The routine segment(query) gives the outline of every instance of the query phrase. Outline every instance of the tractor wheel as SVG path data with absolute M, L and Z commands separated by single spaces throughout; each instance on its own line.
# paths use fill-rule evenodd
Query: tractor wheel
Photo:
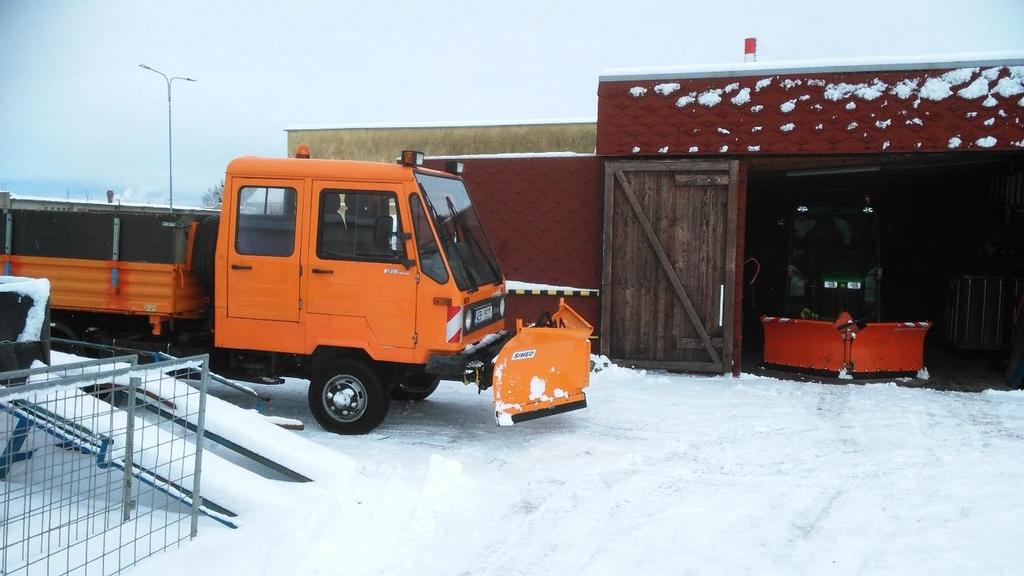
M 311 411 L 318 423 L 326 430 L 340 434 L 364 434 L 376 428 L 384 419 L 390 407 L 390 394 L 378 375 L 368 363 L 351 359 L 340 359 L 325 366 L 311 381 L 308 394 L 308 400 Z
M 400 383 L 393 388 L 391 392 L 392 399 L 403 401 L 422 401 L 431 395 L 437 388 L 440 381 L 440 377 L 429 374 L 418 374 L 407 377 L 404 382 Z

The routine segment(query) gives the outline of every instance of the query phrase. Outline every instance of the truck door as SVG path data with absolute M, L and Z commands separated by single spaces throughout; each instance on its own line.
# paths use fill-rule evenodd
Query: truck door
M 307 314 L 346 317 L 338 326 L 357 326 L 369 331 L 370 336 L 380 346 L 411 348 L 415 346 L 416 300 L 416 269 L 405 265 L 406 259 L 404 235 L 408 228 L 402 221 L 408 218 L 399 205 L 401 185 L 397 183 L 335 182 L 317 181 L 313 187 L 315 233 L 309 236 L 309 274 L 307 281 Z
M 303 181 L 299 180 L 265 179 L 235 179 L 232 191 L 235 205 L 227 254 L 227 316 L 234 318 L 296 322 L 299 318 L 300 258 L 300 228 L 298 221 L 301 210 Z

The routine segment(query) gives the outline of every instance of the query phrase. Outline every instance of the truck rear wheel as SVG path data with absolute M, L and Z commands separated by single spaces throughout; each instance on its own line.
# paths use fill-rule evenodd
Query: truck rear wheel
M 389 392 L 375 371 L 365 363 L 357 360 L 343 359 L 330 363 L 311 380 L 308 395 L 308 400 L 312 414 L 320 425 L 328 431 L 340 434 L 364 434 L 374 429 L 384 420 L 390 405 L 390 397 Z
M 391 394 L 392 399 L 404 401 L 422 401 L 431 395 L 437 388 L 440 381 L 440 377 L 429 374 L 416 374 L 407 378 L 392 389 Z

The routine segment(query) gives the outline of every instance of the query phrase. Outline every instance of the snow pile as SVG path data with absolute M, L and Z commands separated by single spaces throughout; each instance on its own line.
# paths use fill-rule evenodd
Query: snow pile
M 32 305 L 26 316 L 24 327 L 16 339 L 17 342 L 32 342 L 40 340 L 46 316 L 46 309 L 50 291 L 50 284 L 48 279 L 42 279 L 0 276 L 0 293 L 17 293 L 19 302 L 24 298 L 32 299 Z
M 995 137 L 987 136 L 986 137 L 980 138 L 975 141 L 976 144 L 984 148 L 988 148 L 992 147 L 996 145 L 998 141 Z
M 941 77 L 942 81 L 943 81 L 951 86 L 956 86 L 968 82 L 979 70 L 979 68 L 975 67 L 973 68 L 958 68 L 945 73 Z M 998 73 L 998 68 L 995 68 L 996 72 Z
M 635 86 L 629 89 L 629 94 L 634 98 L 639 98 L 643 96 L 647 93 L 647 89 L 643 87 L 639 86 Z
M 261 495 L 263 503 L 236 532 L 202 519 L 198 538 L 180 549 L 149 559 L 134 571 L 149 576 L 188 574 L 358 574 L 362 575 L 653 574 L 1014 574 L 1024 565 L 1024 499 L 1020 495 L 1024 433 L 1024 392 L 950 393 L 888 385 L 827 385 L 758 378 L 695 377 L 643 372 L 602 363 L 591 379 L 587 409 L 504 428 L 495 427 L 490 399 L 448 381 L 423 403 L 396 403 L 381 428 L 367 436 L 345 437 L 325 433 L 313 423 L 301 435 L 352 458 L 357 468 L 351 478 L 327 479 L 309 484 L 238 485 L 237 490 Z M 279 389 L 272 407 L 283 416 L 308 419 L 303 385 L 290 382 Z
M 958 136 L 954 136 L 949 139 L 948 144 L 947 143 L 948 148 L 953 149 L 957 148 L 961 145 L 962 141 Z
M 713 107 L 720 103 L 722 99 L 721 96 L 723 89 L 711 89 L 700 94 L 697 100 L 700 105 L 710 108 Z
M 939 101 L 944 99 L 952 94 L 951 87 L 949 83 L 940 78 L 927 78 L 919 93 L 921 98 L 935 101 Z
M 1024 93 L 1024 83 L 1020 78 L 1006 77 L 1002 77 L 991 91 L 998 94 L 1005 98 L 1009 98 L 1018 94 Z
M 795 129 L 796 125 L 793 123 L 788 123 L 781 126 L 780 125 L 780 130 L 787 133 L 790 132 Z
M 664 96 L 667 96 L 676 91 L 680 89 L 680 83 L 667 83 L 659 84 L 654 87 L 654 91 Z
M 914 78 L 915 79 L 905 79 L 901 80 L 893 86 L 890 92 L 903 100 L 909 99 L 917 91 L 918 79 Z
M 958 96 L 967 99 L 975 99 L 988 95 L 989 81 L 983 77 L 979 77 L 966 87 L 957 92 Z
M 790 113 L 795 109 L 797 100 L 793 99 L 785 102 L 780 105 L 779 108 L 782 113 Z
M 685 96 L 680 97 L 677 101 L 676 106 L 681 108 L 693 103 L 696 99 L 695 92 Z
M 740 106 L 750 102 L 750 88 L 743 87 L 737 94 L 731 98 L 731 102 L 735 105 Z

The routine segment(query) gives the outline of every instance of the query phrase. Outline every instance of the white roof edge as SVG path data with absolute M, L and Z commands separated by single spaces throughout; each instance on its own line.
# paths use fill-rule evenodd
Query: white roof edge
M 1024 51 L 1005 51 L 1001 52 L 923 55 L 896 57 L 874 57 L 808 60 L 773 61 L 741 63 L 712 64 L 674 67 L 622 68 L 605 69 L 600 72 L 600 81 L 618 81 L 730 77 L 764 75 L 833 72 L 861 72 L 985 67 L 992 66 L 1015 66 L 1024 65 Z
M 431 160 L 464 159 L 499 159 L 522 158 L 550 158 L 573 157 L 594 157 L 595 153 L 581 153 L 569 151 L 560 151 L 556 152 L 525 152 L 503 153 L 479 154 L 453 155 L 447 155 L 427 156 L 426 159 Z
M 572 117 L 564 118 L 481 121 L 447 121 L 396 123 L 366 123 L 344 124 L 302 124 L 285 126 L 284 131 L 344 130 L 357 129 L 391 129 L 414 128 L 455 128 L 476 127 L 548 125 L 597 123 L 596 117 Z

